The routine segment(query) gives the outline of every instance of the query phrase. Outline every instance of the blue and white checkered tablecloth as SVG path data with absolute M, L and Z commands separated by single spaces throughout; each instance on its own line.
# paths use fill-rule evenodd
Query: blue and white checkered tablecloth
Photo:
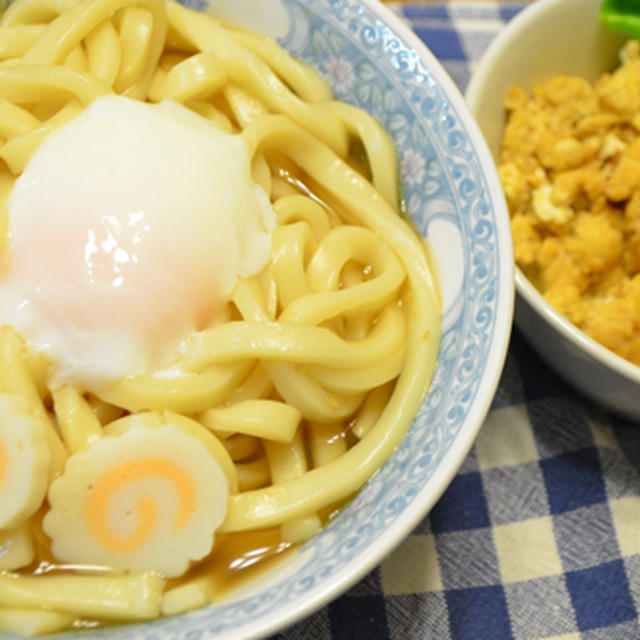
M 436 507 L 390 557 L 345 595 L 275 638 L 279 640 L 379 640 L 501 640 L 505 639 L 604 640 L 640 640 L 640 426 L 605 414 L 570 389 L 538 359 L 515 330 L 503 375 L 490 413 L 468 458 Z M 453 4 L 399 4 L 390 6 L 406 19 L 437 56 L 463 92 L 475 64 L 499 29 L 525 5 L 517 3 L 457 2 Z

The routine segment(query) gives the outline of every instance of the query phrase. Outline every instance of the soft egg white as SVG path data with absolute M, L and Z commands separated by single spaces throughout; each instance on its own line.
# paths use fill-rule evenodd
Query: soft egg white
M 171 361 L 190 334 L 214 320 L 216 311 L 230 295 L 238 278 L 259 274 L 270 257 L 270 233 L 276 221 L 265 192 L 252 181 L 248 150 L 240 136 L 228 134 L 175 102 L 152 105 L 113 95 L 95 100 L 80 116 L 52 133 L 39 147 L 14 185 L 8 201 L 9 239 L 0 289 L 0 323 L 13 325 L 30 344 L 53 360 L 59 378 L 92 387 L 124 376 L 149 373 Z

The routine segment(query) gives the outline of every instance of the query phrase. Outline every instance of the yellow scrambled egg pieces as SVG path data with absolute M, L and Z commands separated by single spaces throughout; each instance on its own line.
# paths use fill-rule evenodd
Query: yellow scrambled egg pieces
M 535 88 L 531 97 L 519 88 L 512 89 L 506 97 L 507 123 L 503 143 L 499 173 L 510 211 L 516 263 L 552 306 L 592 338 L 633 363 L 640 364 L 640 43 L 630 40 L 621 53 L 622 64 L 615 72 L 601 76 L 593 86 L 581 78 L 560 75 Z

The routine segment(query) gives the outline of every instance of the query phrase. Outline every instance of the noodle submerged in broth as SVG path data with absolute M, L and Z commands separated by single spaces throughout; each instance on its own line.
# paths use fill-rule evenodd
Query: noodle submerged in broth
M 440 332 L 440 301 L 423 242 L 400 215 L 395 152 L 387 135 L 368 114 L 335 100 L 321 77 L 264 37 L 223 25 L 214 18 L 163 0 L 68 0 L 55 6 L 45 0 L 17 0 L 0 17 L 0 196 L 5 262 L 36 259 L 42 251 L 54 262 L 68 250 L 65 238 L 43 247 L 36 223 L 25 232 L 35 246 L 18 247 L 12 225 L 14 187 L 54 134 L 60 138 L 84 114 L 115 99 L 165 111 L 202 137 L 226 135 L 246 156 L 247 179 L 262 214 L 253 220 L 271 246 L 265 265 L 238 271 L 204 313 L 199 307 L 185 339 L 167 362 L 109 377 L 78 375 L 30 337 L 31 325 L 6 320 L 0 331 L 0 628 L 30 634 L 143 620 L 181 613 L 219 599 L 226 589 L 313 536 L 391 454 L 405 434 L 426 393 L 435 368 Z M 90 336 L 94 320 L 110 312 L 89 313 L 92 296 L 77 295 L 71 306 Z M 197 292 L 185 296 L 179 281 L 157 295 L 178 313 Z M 149 300 L 134 296 L 112 316 L 125 325 Z M 168 211 L 168 231 L 185 225 L 183 211 Z M 238 238 L 257 238 L 246 223 L 238 223 Z M 66 228 L 55 216 L 50 224 L 74 234 L 75 217 Z M 227 204 L 237 195 L 222 191 L 214 196 Z M 160 335 L 159 327 L 142 325 L 144 335 Z M 232 268 L 226 257 L 220 266 L 207 266 L 208 271 Z M 180 252 L 186 232 L 174 241 Z M 113 187 L 121 197 L 124 179 Z M 105 220 L 112 214 L 96 206 Z M 6 263 L 0 293 L 8 278 Z

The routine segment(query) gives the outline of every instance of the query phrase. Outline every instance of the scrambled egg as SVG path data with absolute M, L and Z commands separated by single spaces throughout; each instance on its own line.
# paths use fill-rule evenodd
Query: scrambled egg
M 552 306 L 592 338 L 636 365 L 640 364 L 640 43 L 629 41 L 621 53 L 621 65 L 615 72 L 601 76 L 593 86 L 581 78 L 560 75 L 535 88 L 531 97 L 520 88 L 511 89 L 506 98 L 507 122 L 503 143 L 499 173 L 510 211 L 516 263 Z

